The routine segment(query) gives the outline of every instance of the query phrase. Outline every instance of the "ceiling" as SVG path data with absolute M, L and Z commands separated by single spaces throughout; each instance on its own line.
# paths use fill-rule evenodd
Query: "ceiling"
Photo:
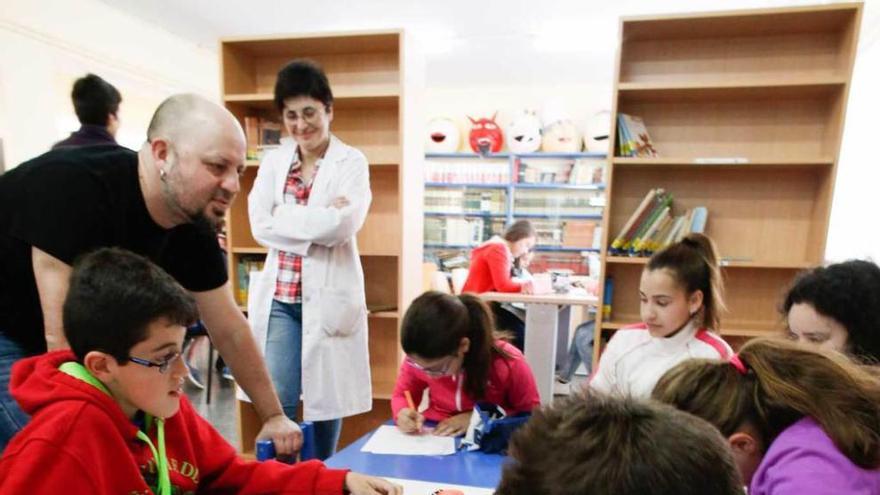
M 418 38 L 426 54 L 426 84 L 435 88 L 489 85 L 597 83 L 608 84 L 612 79 L 619 16 L 805 4 L 817 2 L 808 0 L 667 0 L 661 3 L 644 0 L 616 0 L 612 2 L 590 2 L 583 0 L 549 0 L 542 5 L 527 0 L 445 0 L 441 2 L 414 0 L 311 1 L 227 0 L 100 0 L 107 5 L 189 40 L 207 49 L 216 51 L 219 37 L 392 28 L 404 28 Z

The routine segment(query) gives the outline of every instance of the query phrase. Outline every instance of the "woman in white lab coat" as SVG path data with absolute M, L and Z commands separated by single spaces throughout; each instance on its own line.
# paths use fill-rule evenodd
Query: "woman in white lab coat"
M 333 117 L 333 96 L 322 68 L 308 60 L 295 60 L 280 70 L 276 83 L 274 100 L 290 138 L 264 156 L 248 201 L 250 222 L 254 238 L 269 250 L 263 271 L 250 277 L 248 302 L 249 318 L 259 343 L 263 345 L 266 361 L 286 415 L 294 419 L 301 392 L 304 403 L 304 420 L 315 421 L 316 453 L 321 460 L 334 453 L 341 428 L 341 417 L 367 412 L 372 406 L 367 334 L 367 320 L 363 276 L 355 236 L 363 224 L 371 199 L 368 164 L 363 154 L 331 135 L 329 127 Z

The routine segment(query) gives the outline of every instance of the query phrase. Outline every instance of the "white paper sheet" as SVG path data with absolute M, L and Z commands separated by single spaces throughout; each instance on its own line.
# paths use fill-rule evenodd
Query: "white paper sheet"
M 361 450 L 367 452 L 378 454 L 417 455 L 450 455 L 455 453 L 455 438 L 435 436 L 428 433 L 413 435 L 402 433 L 396 426 L 388 425 L 381 425 L 373 434 Z
M 404 495 L 432 495 L 437 491 L 441 489 L 453 489 L 461 491 L 466 495 L 493 495 L 494 489 L 476 487 L 459 485 L 454 485 L 446 483 L 430 482 L 390 478 L 384 478 L 391 482 L 400 485 L 404 488 Z

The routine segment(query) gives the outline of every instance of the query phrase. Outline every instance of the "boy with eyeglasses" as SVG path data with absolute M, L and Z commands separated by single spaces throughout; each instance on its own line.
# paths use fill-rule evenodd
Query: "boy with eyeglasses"
M 237 493 L 358 494 L 400 494 L 400 488 L 385 481 L 342 470 L 327 469 L 319 460 L 287 465 L 272 461 L 262 463 L 243 461 L 213 427 L 197 414 L 182 392 L 186 370 L 180 357 L 186 326 L 198 318 L 195 300 L 172 277 L 142 256 L 116 248 L 104 248 L 82 258 L 75 264 L 63 310 L 63 327 L 71 348 L 23 360 L 14 365 L 9 389 L 32 419 L 28 425 L 12 439 L 0 460 L 0 493 L 131 494 Z

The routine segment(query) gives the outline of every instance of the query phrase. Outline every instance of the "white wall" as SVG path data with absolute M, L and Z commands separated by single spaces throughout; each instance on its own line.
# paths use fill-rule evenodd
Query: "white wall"
M 73 81 L 87 72 L 94 72 L 115 85 L 124 96 L 120 109 L 121 126 L 118 138 L 122 144 L 136 148 L 142 144 L 151 114 L 161 100 L 175 92 L 190 91 L 216 98 L 219 92 L 217 53 L 93 0 L 4 0 L 0 13 L 0 135 L 4 142 L 6 167 L 10 168 L 47 150 L 53 143 L 79 127 L 69 97 Z

